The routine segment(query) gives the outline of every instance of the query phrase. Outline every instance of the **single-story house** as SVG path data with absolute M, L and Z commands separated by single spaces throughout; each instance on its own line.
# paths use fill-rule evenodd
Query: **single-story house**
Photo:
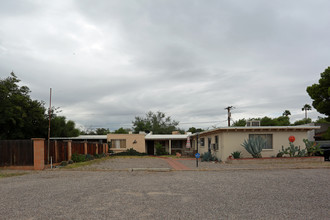
M 319 126 L 256 126 L 254 127 L 230 127 L 218 128 L 191 135 L 192 143 L 193 148 L 197 148 L 197 136 L 198 138 L 198 152 L 202 154 L 206 152 L 210 152 L 219 159 L 224 161 L 235 151 L 240 151 L 243 158 L 252 157 L 241 144 L 251 137 L 262 136 L 267 142 L 267 143 L 261 153 L 263 157 L 272 157 L 277 155 L 282 148 L 282 146 L 289 147 L 289 136 L 295 136 L 294 146 L 300 146 L 303 150 L 305 147 L 303 140 L 308 138 L 307 132 L 315 129 L 319 129 Z
M 117 152 L 121 152 L 126 150 L 132 148 L 140 152 L 149 154 L 150 155 L 155 155 L 156 151 L 155 147 L 158 142 L 163 146 L 165 151 L 170 154 L 175 154 L 177 151 L 183 155 L 193 155 L 194 152 L 192 148 L 186 147 L 187 143 L 187 139 L 191 133 L 181 134 L 175 132 L 171 134 L 159 134 L 155 135 L 151 133 L 145 134 L 146 133 L 136 134 L 107 134 L 107 141 L 110 142 L 110 150 Z

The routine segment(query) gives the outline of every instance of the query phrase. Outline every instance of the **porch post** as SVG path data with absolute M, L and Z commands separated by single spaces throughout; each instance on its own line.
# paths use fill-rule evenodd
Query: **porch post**
M 171 155 L 171 139 L 169 139 L 169 155 Z
M 33 143 L 34 159 L 34 170 L 43 170 L 44 168 L 44 162 L 45 164 L 44 155 L 44 140 L 46 139 L 40 138 L 32 138 Z
M 68 160 L 71 160 L 72 158 L 72 140 L 69 140 L 67 141 L 68 145 L 68 149 L 67 147 L 68 153 Z
M 84 153 L 86 156 L 88 151 L 87 150 L 87 141 L 85 141 L 84 144 Z

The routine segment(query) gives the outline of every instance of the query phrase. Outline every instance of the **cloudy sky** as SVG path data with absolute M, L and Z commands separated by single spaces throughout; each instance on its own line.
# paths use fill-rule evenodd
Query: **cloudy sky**
M 33 99 L 43 100 L 49 105 L 49 88 L 53 89 L 52 104 L 62 109 L 61 114 L 74 121 L 83 128 L 91 128 L 104 127 L 112 130 L 122 127 L 131 127 L 131 123 L 135 116 L 144 116 L 147 111 L 162 111 L 180 123 L 181 128 L 197 127 L 206 128 L 214 126 L 226 126 L 227 117 L 225 107 L 233 105 L 232 119 L 269 116 L 278 118 L 287 108 L 292 113 L 291 122 L 303 118 L 304 114 L 301 109 L 305 103 L 313 103 L 306 91 L 306 87 L 318 82 L 320 75 L 330 64 L 330 0 L 287 0 L 274 1 L 254 0 L 248 1 L 216 0 L 163 0 L 118 1 L 102 0 L 59 0 L 53 1 L 31 0 L 0 0 L 0 78 L 6 78 L 12 70 L 32 91 L 31 95 Z M 315 120 L 319 114 L 314 110 L 308 113 Z

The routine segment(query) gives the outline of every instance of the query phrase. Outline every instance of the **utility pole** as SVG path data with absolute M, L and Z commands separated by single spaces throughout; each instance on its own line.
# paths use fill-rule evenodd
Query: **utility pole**
M 49 120 L 48 135 L 48 144 L 47 151 L 48 149 L 47 153 L 48 159 L 47 164 L 49 164 L 49 159 L 50 143 L 50 133 L 51 117 L 51 100 L 52 88 L 50 88 L 50 96 L 49 111 Z
M 230 110 L 235 107 L 231 106 L 229 106 L 224 109 L 227 110 L 228 114 L 228 127 L 230 127 L 230 122 L 231 114 Z

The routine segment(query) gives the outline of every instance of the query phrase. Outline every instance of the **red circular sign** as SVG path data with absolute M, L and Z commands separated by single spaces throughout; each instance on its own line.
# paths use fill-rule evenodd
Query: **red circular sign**
M 294 136 L 290 136 L 289 139 L 290 142 L 294 142 L 295 141 L 295 137 Z

